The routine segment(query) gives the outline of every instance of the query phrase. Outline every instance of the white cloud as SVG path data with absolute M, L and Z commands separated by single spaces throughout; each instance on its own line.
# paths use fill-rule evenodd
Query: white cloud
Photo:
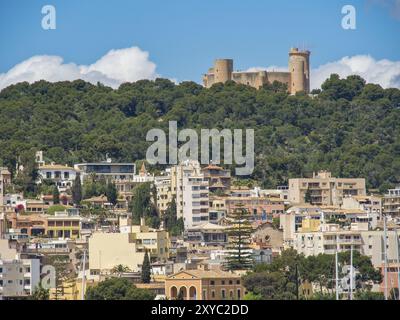
M 34 56 L 16 65 L 7 72 L 0 74 L 0 90 L 12 84 L 23 81 L 33 82 L 41 80 L 46 80 L 51 82 L 60 81 L 82 79 L 94 83 L 100 82 L 111 87 L 115 88 L 124 82 L 131 82 L 143 79 L 154 79 L 159 76 L 156 72 L 156 66 L 149 58 L 148 52 L 144 51 L 137 47 L 112 50 L 91 65 L 77 65 L 74 63 L 64 63 L 62 57 L 44 55 Z
M 386 59 L 380 60 L 376 60 L 372 57 L 368 55 L 357 55 L 350 57 L 345 57 L 337 61 L 328 63 L 320 66 L 318 68 L 311 70 L 311 88 L 320 88 L 321 84 L 333 73 L 337 74 L 342 78 L 351 75 L 358 75 L 365 79 L 369 83 L 373 83 L 378 84 L 385 88 L 393 87 L 400 88 L 400 61 L 391 61 Z
M 322 83 L 334 73 L 338 74 L 342 79 L 350 75 L 358 75 L 365 79 L 369 83 L 373 83 L 378 84 L 385 88 L 393 87 L 400 88 L 400 61 L 391 61 L 386 59 L 380 60 L 376 60 L 369 55 L 358 55 L 350 57 L 344 57 L 337 61 L 329 62 L 311 70 L 311 89 L 320 88 Z M 269 67 L 253 67 L 246 70 L 247 72 L 268 71 L 288 71 L 288 67 L 271 66 Z

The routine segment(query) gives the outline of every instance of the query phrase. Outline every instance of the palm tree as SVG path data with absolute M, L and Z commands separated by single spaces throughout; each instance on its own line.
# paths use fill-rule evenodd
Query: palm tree
M 121 278 L 122 273 L 130 272 L 131 270 L 128 266 L 120 264 L 116 266 L 115 266 L 111 269 L 111 273 L 113 274 L 117 274 L 119 278 L 120 276 Z

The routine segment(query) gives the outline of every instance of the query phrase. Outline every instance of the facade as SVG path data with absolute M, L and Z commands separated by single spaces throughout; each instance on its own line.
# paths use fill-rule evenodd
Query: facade
M 208 181 L 201 175 L 197 176 L 184 176 L 183 179 L 183 217 L 185 229 L 201 224 L 209 221 L 209 190 Z
M 277 216 L 285 212 L 284 201 L 278 198 L 259 197 L 253 196 L 230 196 L 225 199 L 226 205 L 226 209 L 228 214 L 232 212 L 236 208 L 238 204 L 242 204 L 244 208 L 248 211 L 250 215 L 250 219 L 258 221 L 265 221 L 273 216 Z
M 216 270 L 183 270 L 168 277 L 165 281 L 165 292 L 167 299 L 174 300 L 180 298 L 187 300 L 242 300 L 245 293 L 245 288 L 243 287 L 241 277 L 236 274 L 215 269 Z
M 252 247 L 263 249 L 271 249 L 271 252 L 276 253 L 280 253 L 283 248 L 283 234 L 282 230 L 277 229 L 273 227 L 273 226 L 270 222 L 266 222 L 259 226 L 257 228 L 252 234 Z
M 31 295 L 38 284 L 40 280 L 40 263 L 39 259 L 21 259 L 15 248 L 10 248 L 8 240 L 0 239 L 0 300 L 3 298 L 8 298 L 25 297 Z
M 177 217 L 179 218 L 184 217 L 183 207 L 184 203 L 183 199 L 184 181 L 184 177 L 195 176 L 201 176 L 201 171 L 200 162 L 193 160 L 187 160 L 176 166 L 171 167 L 171 197 L 175 197 L 176 201 L 177 211 Z
M 228 81 L 233 81 L 242 84 L 248 85 L 256 88 L 260 88 L 265 84 L 271 84 L 276 81 L 287 85 L 288 91 L 292 94 L 299 92 L 310 93 L 310 51 L 302 51 L 297 48 L 291 48 L 289 55 L 289 61 L 288 72 L 262 71 L 246 71 L 242 72 L 233 70 L 233 60 L 229 59 L 219 59 L 215 60 L 214 67 L 210 68 L 203 78 L 203 85 L 208 88 L 217 83 L 224 83 Z
M 171 176 L 167 175 L 168 176 L 160 176 L 155 178 L 155 184 L 157 192 L 157 206 L 159 210 L 161 215 L 163 215 L 168 207 L 169 204 L 172 200 L 173 199 L 171 187 Z
M 332 177 L 330 172 L 324 171 L 319 171 L 318 173 L 314 173 L 312 178 L 303 178 L 289 179 L 289 201 L 293 204 L 301 204 L 305 203 L 306 195 L 308 191 L 313 205 L 319 205 L 332 206 L 330 205 L 338 206 L 342 205 L 344 196 L 366 196 L 365 178 L 338 178 Z
M 140 272 L 146 250 L 147 249 L 151 260 L 156 261 L 167 261 L 169 257 L 170 242 L 168 232 L 162 230 L 158 230 L 146 227 L 142 218 L 142 222 L 140 226 L 123 226 L 120 233 L 115 233 L 95 232 L 89 239 L 89 267 L 91 274 L 98 274 L 109 273 L 112 268 L 120 264 L 128 266 L 134 272 Z
M 185 242 L 189 243 L 192 247 L 223 247 L 228 244 L 227 227 L 218 225 L 211 223 L 206 222 L 206 223 L 196 226 L 194 226 L 185 230 L 184 237 Z
M 21 233 L 27 234 L 28 236 L 32 236 L 47 235 L 47 219 L 45 215 L 41 214 L 35 214 L 23 215 L 12 212 L 7 214 L 7 218 L 11 228 L 13 229 L 17 229 L 21 230 Z
M 60 238 L 75 239 L 80 237 L 81 223 L 81 218 L 76 210 L 70 209 L 64 212 L 55 212 L 54 216 L 47 216 L 47 235 L 51 238 Z
M 50 164 L 45 164 L 38 167 L 38 183 L 42 183 L 45 180 L 53 182 L 58 188 L 60 192 L 66 191 L 68 189 L 72 186 L 75 180 L 78 171 L 75 169 L 66 165 L 60 165 L 52 163 Z
M 384 213 L 393 217 L 400 217 L 400 186 L 397 186 L 397 187 L 393 189 L 389 189 L 387 194 L 384 195 L 383 200 L 383 209 Z
M 357 223 L 351 224 L 350 228 L 345 229 L 336 224 L 328 224 L 310 223 L 310 220 L 305 220 L 302 227 L 295 234 L 293 248 L 306 256 L 322 254 L 334 254 L 335 252 L 348 251 L 352 248 L 358 251 L 362 254 L 370 257 L 375 268 L 381 267 L 383 262 L 383 252 L 384 230 L 369 230 L 367 224 L 363 223 Z M 388 263 L 395 263 L 397 260 L 397 233 L 393 230 L 388 230 L 387 235 L 388 239 L 387 244 L 388 247 L 387 251 Z
M 86 179 L 90 177 L 98 178 L 103 177 L 108 181 L 123 180 L 127 180 L 134 181 L 136 176 L 136 165 L 133 163 L 113 163 L 110 159 L 106 159 L 108 160 L 104 162 L 90 163 L 85 163 L 75 164 L 74 167 L 75 169 L 80 171 L 80 175 L 82 183 Z
M 379 218 L 380 219 L 382 215 L 382 199 L 381 197 L 373 196 L 349 196 L 343 198 L 343 203 L 341 207 L 344 209 L 359 209 L 371 215 L 375 215 L 376 214 Z
M 209 188 L 210 192 L 219 192 L 223 193 L 230 190 L 231 181 L 231 177 L 230 170 L 222 169 L 224 168 L 211 164 L 206 167 L 201 169 L 201 172 L 206 180 L 207 180 L 209 184 Z

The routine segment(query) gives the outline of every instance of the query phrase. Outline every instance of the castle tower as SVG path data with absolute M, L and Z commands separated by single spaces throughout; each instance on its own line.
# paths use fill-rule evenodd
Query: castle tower
M 303 91 L 308 94 L 310 90 L 310 65 L 309 61 L 310 55 L 310 51 L 301 51 L 297 48 L 291 48 L 289 55 L 289 71 L 291 74 L 291 81 L 290 85 L 289 90 L 291 94 L 295 94 L 297 92 Z
M 232 80 L 233 64 L 233 60 L 231 59 L 216 59 L 214 65 L 214 83 L 224 83 L 227 81 Z

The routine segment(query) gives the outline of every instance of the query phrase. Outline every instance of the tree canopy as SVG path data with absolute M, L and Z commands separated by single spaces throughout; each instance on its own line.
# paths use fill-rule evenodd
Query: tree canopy
M 256 162 L 253 174 L 248 178 L 260 181 L 263 187 L 272 187 L 287 183 L 289 178 L 307 176 L 320 169 L 330 170 L 335 176 L 348 177 L 365 177 L 369 187 L 384 190 L 400 181 L 400 89 L 384 89 L 374 84 L 367 84 L 359 76 L 349 76 L 344 80 L 333 74 L 312 97 L 301 93 L 290 97 L 282 87 L 269 85 L 257 90 L 251 87 L 234 83 L 217 84 L 207 89 L 193 82 L 184 82 L 177 85 L 166 79 L 146 80 L 122 84 L 117 90 L 101 85 L 93 85 L 81 80 L 52 83 L 41 81 L 30 84 L 24 82 L 9 86 L 0 92 L 0 151 L 0 165 L 8 166 L 14 173 L 17 162 L 24 165 L 25 171 L 15 180 L 25 193 L 35 192 L 34 182 L 36 170 L 32 162 L 34 150 L 44 150 L 47 157 L 58 163 L 73 163 L 104 160 L 106 154 L 118 161 L 134 161 L 144 159 L 147 149 L 151 142 L 146 142 L 146 133 L 153 128 L 160 128 L 168 133 L 168 120 L 177 120 L 179 128 L 254 129 Z
M 87 289 L 85 296 L 85 300 L 152 300 L 155 298 L 155 294 L 150 291 L 146 289 L 140 289 L 135 286 L 132 282 L 127 279 L 123 278 L 117 278 L 113 277 L 103 281 L 96 285 Z

